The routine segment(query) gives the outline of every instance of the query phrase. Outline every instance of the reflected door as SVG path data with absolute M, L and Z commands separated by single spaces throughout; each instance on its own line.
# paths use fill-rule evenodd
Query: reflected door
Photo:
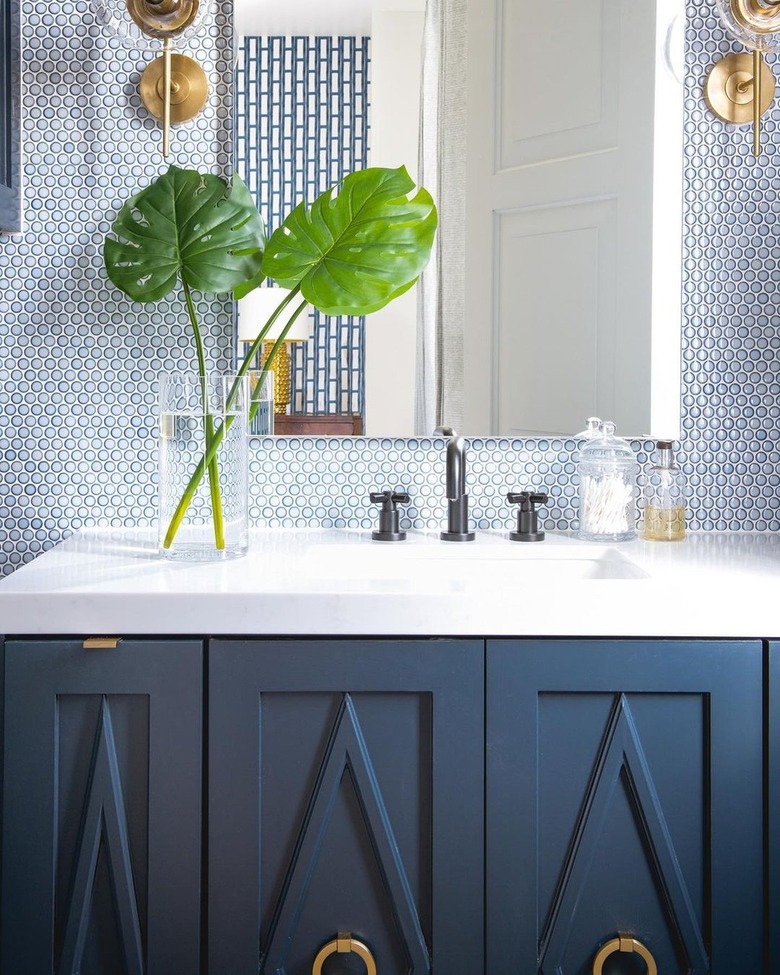
M 638 434 L 652 430 L 653 313 L 669 315 L 667 294 L 679 309 L 679 222 L 670 221 L 671 242 L 677 234 L 676 286 L 661 293 L 653 250 L 660 244 L 659 209 L 679 212 L 674 187 L 657 155 L 676 157 L 679 185 L 681 128 L 670 145 L 657 142 L 659 126 L 679 124 L 665 112 L 666 86 L 675 84 L 658 65 L 668 18 L 664 3 L 587 0 L 550 6 L 526 0 L 469 0 L 469 58 L 467 195 L 466 429 L 510 436 L 577 432 L 590 414 L 614 420 L 620 432 Z M 665 357 L 663 369 L 679 369 Z

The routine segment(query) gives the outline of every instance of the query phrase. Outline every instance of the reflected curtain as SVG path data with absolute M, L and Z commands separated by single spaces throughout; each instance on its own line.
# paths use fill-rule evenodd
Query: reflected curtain
M 458 430 L 462 427 L 465 365 L 464 360 L 465 244 L 466 56 L 466 0 L 428 0 L 425 19 L 420 117 L 420 181 L 433 195 L 439 211 L 439 228 L 431 261 L 423 273 L 418 291 L 417 366 L 415 428 L 418 435 L 430 435 L 436 426 L 445 425 Z

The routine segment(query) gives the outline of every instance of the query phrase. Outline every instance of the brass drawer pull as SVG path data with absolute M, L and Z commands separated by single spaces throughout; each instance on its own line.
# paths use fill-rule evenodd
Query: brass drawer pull
M 635 953 L 639 954 L 645 962 L 647 967 L 647 975 L 657 975 L 657 967 L 651 952 L 642 943 L 631 937 L 620 936 L 610 940 L 601 947 L 594 958 L 592 971 L 593 975 L 601 975 L 604 962 L 608 956 L 616 952 Z
M 87 650 L 110 649 L 116 649 L 119 643 L 121 638 L 117 637 L 93 637 L 83 640 L 83 648 Z
M 340 932 L 336 938 L 325 945 L 319 952 L 314 961 L 312 969 L 312 975 L 321 975 L 323 963 L 328 956 L 335 952 L 343 953 L 354 952 L 362 959 L 366 967 L 367 975 L 376 975 L 376 966 L 373 956 L 367 946 L 362 942 L 352 938 L 351 934 Z

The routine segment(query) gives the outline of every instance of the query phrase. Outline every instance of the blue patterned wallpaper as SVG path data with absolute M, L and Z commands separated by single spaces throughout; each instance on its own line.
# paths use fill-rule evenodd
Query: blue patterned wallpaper
M 303 198 L 309 202 L 350 173 L 366 167 L 368 148 L 369 68 L 370 37 L 261 37 L 247 36 L 240 45 L 236 69 L 236 168 L 249 188 L 270 232 L 274 230 Z M 291 347 L 291 386 L 295 392 L 292 413 L 364 413 L 364 318 L 342 317 L 329 318 L 314 310 L 311 341 Z
M 780 260 L 778 248 L 780 201 L 780 107 L 777 100 L 764 118 L 763 153 L 757 162 L 752 155 L 752 128 L 727 126 L 712 116 L 702 98 L 702 85 L 709 69 L 718 56 L 741 48 L 726 36 L 717 19 L 713 0 L 689 0 L 687 5 L 685 127 L 683 317 L 683 442 L 692 497 L 691 508 L 693 527 L 780 531 L 780 312 L 777 306 Z M 771 67 L 778 73 L 777 58 L 770 58 Z
M 88 3 L 71 0 L 23 0 L 23 138 L 25 191 L 24 234 L 0 237 L 0 571 L 8 573 L 81 525 L 98 520 L 153 520 L 156 516 L 156 378 L 162 370 L 189 367 L 194 358 L 179 295 L 154 306 L 135 305 L 110 285 L 102 268 L 102 242 L 117 209 L 126 198 L 168 167 L 160 152 L 160 126 L 142 108 L 137 88 L 140 71 L 152 56 L 125 49 L 97 24 Z M 173 132 L 171 163 L 207 168 L 226 176 L 231 172 L 232 113 L 227 79 L 232 71 L 231 3 L 221 3 L 198 50 L 212 86 L 206 111 L 194 122 Z M 227 367 L 230 361 L 232 307 L 224 300 L 202 299 L 197 304 L 210 336 L 207 347 L 213 363 Z
M 83 524 L 152 523 L 156 516 L 155 376 L 191 360 L 191 347 L 177 299 L 149 309 L 131 303 L 106 284 L 99 252 L 113 213 L 127 193 L 163 169 L 157 124 L 146 117 L 135 90 L 142 60 L 102 35 L 83 5 L 67 0 L 25 0 L 24 56 L 27 229 L 23 236 L 0 239 L 0 568 L 5 574 Z M 775 300 L 780 274 L 777 215 L 780 210 L 780 105 L 766 116 L 764 152 L 757 165 L 751 158 L 749 129 L 729 129 L 710 116 L 701 97 L 701 82 L 715 55 L 735 48 L 719 29 L 711 0 L 689 0 L 688 9 L 685 139 L 684 458 L 693 492 L 689 518 L 693 528 L 780 530 L 780 318 Z M 432 440 L 266 439 L 255 442 L 252 460 L 252 516 L 257 524 L 370 526 L 376 517 L 367 495 L 372 488 L 406 485 L 414 497 L 408 519 L 416 526 L 438 526 L 444 519 L 442 442 Z M 575 440 L 566 439 L 512 440 L 472 440 L 469 486 L 477 526 L 509 528 L 514 516 L 503 500 L 507 489 L 544 484 L 552 496 L 544 524 L 565 529 L 576 520 Z M 221 4 L 216 24 L 202 47 L 214 89 L 205 115 L 173 137 L 175 161 L 229 173 L 232 123 L 227 81 L 232 72 L 227 4 Z M 198 304 L 212 334 L 209 353 L 216 362 L 226 360 L 232 319 L 227 304 L 205 299 Z M 635 444 L 640 462 L 645 463 L 647 445 Z

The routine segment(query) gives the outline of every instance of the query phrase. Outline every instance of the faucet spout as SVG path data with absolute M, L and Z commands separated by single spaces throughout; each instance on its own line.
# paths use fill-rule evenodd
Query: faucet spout
M 448 443 L 447 449 L 446 478 L 446 493 L 448 500 L 457 501 L 465 495 L 465 474 L 466 446 L 463 437 L 457 436 L 452 436 Z
M 460 436 L 450 427 L 437 427 L 434 433 L 448 438 L 446 457 L 446 495 L 448 502 L 448 525 L 446 531 L 441 532 L 441 538 L 446 541 L 473 541 L 476 535 L 468 529 L 468 496 L 466 492 L 466 444 L 464 438 Z

